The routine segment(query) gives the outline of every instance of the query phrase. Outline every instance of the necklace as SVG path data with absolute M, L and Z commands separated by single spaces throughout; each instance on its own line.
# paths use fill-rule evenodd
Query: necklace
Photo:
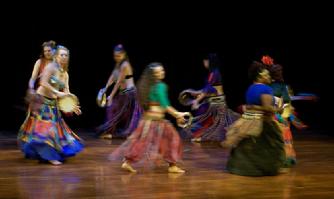
M 64 70 L 59 63 L 57 63 L 57 67 L 60 72 L 63 73 L 64 71 Z

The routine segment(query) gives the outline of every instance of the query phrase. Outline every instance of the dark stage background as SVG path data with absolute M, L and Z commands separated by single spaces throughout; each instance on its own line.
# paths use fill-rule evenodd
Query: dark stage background
M 41 42 L 51 39 L 69 48 L 71 53 L 69 70 L 71 91 L 79 97 L 81 103 L 83 114 L 77 117 L 65 118 L 73 129 L 93 129 L 104 121 L 104 109 L 99 108 L 95 102 L 97 92 L 106 82 L 113 68 L 112 50 L 114 45 L 122 42 L 127 50 L 134 70 L 135 80 L 139 78 L 142 71 L 147 64 L 154 61 L 162 62 L 166 70 L 166 81 L 169 86 L 169 93 L 172 104 L 178 109 L 186 111 L 188 107 L 182 107 L 177 100 L 178 93 L 187 88 L 199 89 L 203 86 L 208 72 L 202 67 L 202 57 L 209 52 L 217 52 L 222 60 L 221 70 L 228 105 L 233 109 L 244 102 L 244 94 L 250 83 L 247 78 L 247 69 L 252 60 L 260 60 L 262 54 L 268 54 L 274 58 L 275 62 L 283 65 L 286 82 L 292 86 L 295 92 L 309 92 L 317 94 L 321 99 L 316 102 L 298 102 L 294 103 L 302 119 L 314 129 L 322 133 L 329 133 L 331 119 L 325 115 L 331 113 L 332 71 L 332 50 L 327 50 L 333 47 L 333 32 L 327 24 L 332 22 L 328 12 L 320 12 L 316 17 L 308 10 L 287 9 L 278 11 L 277 15 L 273 15 L 270 11 L 249 10 L 245 12 L 241 11 L 237 13 L 222 14 L 227 8 L 204 13 L 200 10 L 187 12 L 183 8 L 132 12 L 127 10 L 125 17 L 114 9 L 108 12 L 104 9 L 95 14 L 78 9 L 73 13 L 60 14 L 50 19 L 43 17 L 33 17 L 10 20 L 6 21 L 2 36 L 3 49 L 1 80 L 2 89 L 1 94 L 1 123 L 0 130 L 7 130 L 16 131 L 25 118 L 24 102 L 23 100 L 33 66 L 39 55 Z M 243 17 L 235 17 L 241 13 Z

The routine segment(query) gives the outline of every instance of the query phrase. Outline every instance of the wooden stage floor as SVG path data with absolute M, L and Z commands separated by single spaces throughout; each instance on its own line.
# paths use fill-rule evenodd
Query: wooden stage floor
M 295 136 L 295 148 L 297 152 L 298 164 L 287 173 L 271 177 L 245 177 L 230 174 L 223 170 L 227 160 L 228 152 L 213 144 L 197 144 L 184 142 L 184 163 L 180 166 L 188 171 L 184 174 L 167 174 L 167 164 L 152 168 L 136 167 L 140 173 L 134 174 L 128 173 L 120 169 L 120 162 L 110 161 L 106 157 L 124 140 L 102 140 L 93 138 L 89 132 L 78 132 L 80 136 L 85 139 L 86 148 L 78 156 L 71 158 L 63 165 L 57 166 L 24 159 L 22 154 L 17 148 L 15 136 L 13 133 L 0 132 L 0 198 L 35 198 L 39 199 L 84 198 L 105 198 L 160 199 L 169 198 L 173 199 L 202 198 L 252 198 L 257 199 L 266 198 L 270 199 L 309 198 L 334 198 L 334 138 L 308 133 Z

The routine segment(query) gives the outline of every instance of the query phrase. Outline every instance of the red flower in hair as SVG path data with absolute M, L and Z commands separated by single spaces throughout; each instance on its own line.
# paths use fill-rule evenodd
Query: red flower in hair
M 274 61 L 270 56 L 266 55 L 264 56 L 263 56 L 261 60 L 263 64 L 268 65 L 273 65 L 274 63 Z

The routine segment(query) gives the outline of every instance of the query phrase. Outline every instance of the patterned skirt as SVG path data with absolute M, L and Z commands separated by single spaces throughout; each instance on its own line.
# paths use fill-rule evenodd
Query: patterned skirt
M 209 105 L 206 111 L 198 116 L 194 117 L 192 124 L 187 128 L 182 131 L 191 138 L 200 138 L 201 141 L 220 141 L 224 140 L 228 125 L 229 126 L 240 117 L 240 114 L 234 112 L 226 106 L 224 95 L 215 97 L 208 98 Z
M 182 158 L 182 142 L 180 137 L 177 131 L 169 121 L 163 119 L 161 120 L 155 120 L 144 118 L 140 120 L 138 127 L 127 139 L 124 143 L 120 146 L 110 155 L 110 159 L 113 160 L 125 158 L 127 160 L 132 163 L 146 161 L 155 163 L 157 161 L 162 159 L 169 163 L 174 163 L 179 162 Z
M 41 103 L 38 106 L 34 105 L 34 108 L 30 108 L 27 116 L 19 131 L 18 138 L 18 143 L 26 158 L 43 160 L 47 161 L 52 160 L 64 161 L 65 157 L 73 156 L 83 149 L 83 145 L 80 138 L 69 128 L 63 119 L 59 110 L 55 99 L 51 99 L 38 95 Z
M 279 114 L 276 114 L 275 117 L 276 121 L 277 121 L 282 133 L 283 138 L 284 142 L 284 146 L 285 150 L 286 158 L 284 166 L 286 167 L 290 167 L 296 164 L 296 153 L 294 149 L 293 143 L 293 139 L 292 132 L 290 126 L 290 122 L 286 119 L 282 118 Z
M 115 96 L 112 102 L 112 105 L 106 108 L 106 119 L 105 123 L 97 128 L 97 136 L 101 136 L 107 134 L 112 134 L 113 137 L 121 137 L 123 138 L 128 136 L 134 131 L 137 126 L 143 111 L 138 101 L 137 97 L 136 88 L 131 88 L 133 89 L 126 90 L 119 93 Z

